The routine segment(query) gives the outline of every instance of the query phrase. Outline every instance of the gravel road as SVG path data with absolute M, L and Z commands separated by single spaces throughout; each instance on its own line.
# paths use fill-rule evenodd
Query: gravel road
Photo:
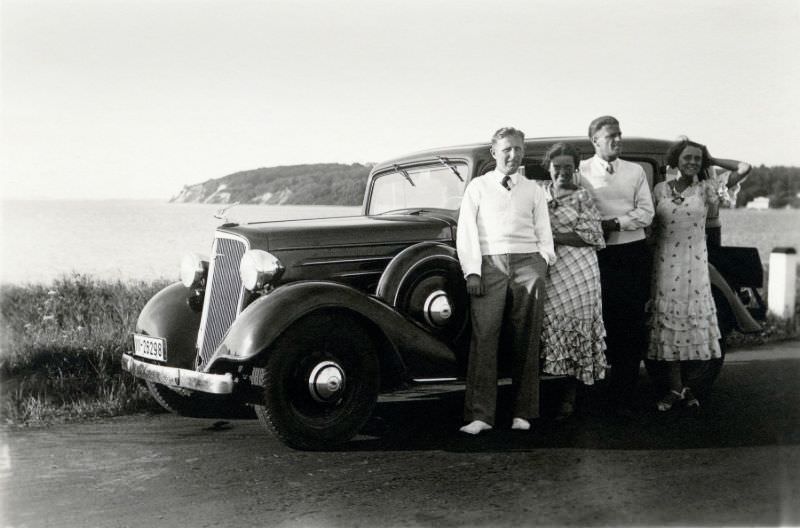
M 581 414 L 564 423 L 542 418 L 531 433 L 511 432 L 503 422 L 492 432 L 475 438 L 457 434 L 464 387 L 441 386 L 414 389 L 382 399 L 363 435 L 333 452 L 298 452 L 284 447 L 254 421 L 222 421 L 189 419 L 166 415 L 144 415 L 35 429 L 3 430 L 0 448 L 1 526 L 17 527 L 387 526 L 650 525 L 800 525 L 800 343 L 793 342 L 730 353 L 712 399 L 696 415 L 683 411 L 660 413 L 646 409 L 632 421 L 609 420 L 587 395 Z M 642 377 L 642 399 L 653 398 L 649 383 Z M 509 391 L 501 390 L 501 407 Z

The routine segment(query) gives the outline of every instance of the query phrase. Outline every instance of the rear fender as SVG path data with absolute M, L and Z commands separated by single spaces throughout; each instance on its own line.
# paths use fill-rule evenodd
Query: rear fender
M 400 286 L 415 267 L 423 265 L 426 260 L 434 258 L 446 259 L 453 262 L 457 266 L 459 265 L 456 250 L 450 246 L 435 242 L 422 242 L 409 247 L 397 255 L 387 266 L 382 275 L 376 290 L 376 295 L 391 305 L 396 306 L 400 292 Z
M 717 289 L 727 303 L 733 316 L 736 329 L 744 333 L 750 333 L 762 331 L 761 325 L 753 318 L 734 291 L 731 288 L 723 276 L 714 265 L 709 264 L 709 275 L 711 286 Z
M 384 271 L 376 289 L 376 295 L 396 310 L 425 328 L 438 339 L 446 343 L 457 353 L 460 372 L 466 372 L 469 340 L 469 300 L 464 279 L 455 248 L 438 242 L 422 242 L 407 248 L 394 257 Z M 434 300 L 439 300 L 438 310 Z M 446 306 L 446 313 L 440 309 Z
M 229 362 L 258 366 L 264 363 L 270 347 L 281 334 L 300 318 L 313 312 L 323 310 L 340 310 L 350 313 L 362 322 L 381 348 L 381 365 L 400 372 L 386 373 L 415 377 L 436 375 L 455 363 L 455 355 L 451 349 L 414 322 L 406 318 L 382 301 L 348 286 L 328 281 L 303 281 L 282 286 L 252 303 L 237 317 L 224 339 L 206 366 L 208 372 Z
M 148 301 L 139 315 L 136 326 L 137 332 L 151 336 L 165 338 L 167 343 L 167 360 L 169 366 L 193 370 L 195 366 L 196 350 L 196 341 L 201 319 L 201 313 L 192 309 L 188 303 L 194 296 L 193 291 L 187 288 L 182 283 L 178 282 L 170 285 L 161 290 Z

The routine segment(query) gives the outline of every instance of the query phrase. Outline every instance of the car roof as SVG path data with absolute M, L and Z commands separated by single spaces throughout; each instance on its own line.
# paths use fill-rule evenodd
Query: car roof
M 439 157 L 450 159 L 471 159 L 488 157 L 489 142 L 488 142 L 429 149 L 411 153 L 383 161 L 375 165 L 373 172 L 379 171 L 391 166 L 435 160 Z M 593 154 L 594 150 L 588 138 L 584 136 L 562 136 L 560 137 L 548 137 L 526 138 L 525 142 L 527 155 L 541 156 L 548 147 L 558 142 L 564 142 L 579 148 L 583 158 L 588 158 Z M 623 142 L 623 158 L 644 155 L 662 157 L 672 142 L 667 140 L 643 137 L 626 137 Z

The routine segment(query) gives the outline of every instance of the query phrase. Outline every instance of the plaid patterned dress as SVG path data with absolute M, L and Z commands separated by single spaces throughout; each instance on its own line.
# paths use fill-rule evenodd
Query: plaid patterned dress
M 541 353 L 543 360 L 542 372 L 554 375 L 564 375 L 573 377 L 588 385 L 605 377 L 607 364 L 604 352 L 606 348 L 605 339 L 606 333 L 602 317 L 601 285 L 596 250 L 605 246 L 600 223 L 600 215 L 587 191 L 581 188 L 571 194 L 549 201 L 551 226 L 554 233 L 574 232 L 590 245 L 581 247 L 556 244 L 557 262 L 549 269 L 547 278 Z M 554 196 L 552 184 L 548 184 L 548 191 Z

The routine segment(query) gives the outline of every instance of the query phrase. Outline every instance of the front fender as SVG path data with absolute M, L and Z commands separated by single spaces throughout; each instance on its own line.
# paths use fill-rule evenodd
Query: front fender
M 137 321 L 137 332 L 156 337 L 165 338 L 167 343 L 167 357 L 169 366 L 193 370 L 195 368 L 196 342 L 200 324 L 201 314 L 190 307 L 188 302 L 194 293 L 178 281 L 161 290 L 148 301 L 142 310 Z
M 452 350 L 416 323 L 406 318 L 382 301 L 346 285 L 327 281 L 303 281 L 282 286 L 253 302 L 237 317 L 224 339 L 206 366 L 206 371 L 212 371 L 218 362 L 261 363 L 270 346 L 289 326 L 302 317 L 315 311 L 329 309 L 338 309 L 355 314 L 380 332 L 399 360 L 396 364 L 404 366 L 412 377 L 418 377 L 441 373 L 449 367 L 454 368 L 456 357 Z

